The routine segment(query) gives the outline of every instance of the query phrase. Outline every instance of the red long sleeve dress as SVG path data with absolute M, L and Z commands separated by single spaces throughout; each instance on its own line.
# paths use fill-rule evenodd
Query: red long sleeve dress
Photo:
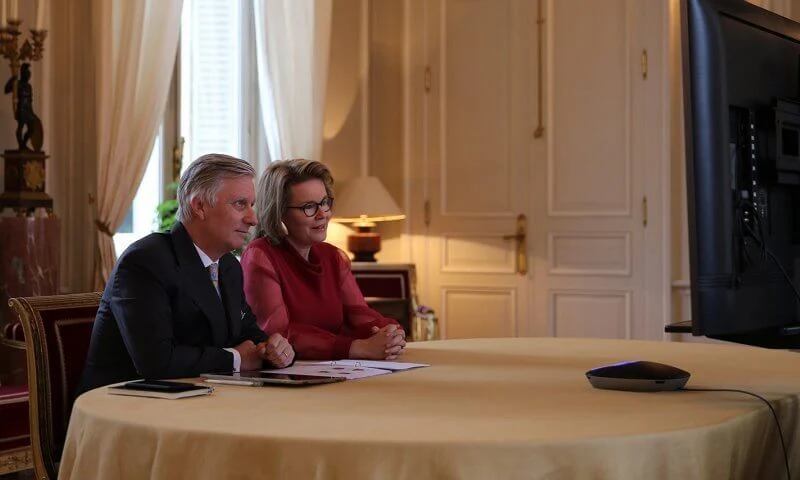
M 264 238 L 259 238 L 249 244 L 241 259 L 244 275 L 244 288 L 247 301 L 257 318 L 257 322 L 261 329 L 268 333 L 278 332 L 287 338 L 294 348 L 298 359 L 328 360 L 348 358 L 352 340 L 370 337 L 373 325 L 381 328 L 390 324 L 398 324 L 395 320 L 384 317 L 367 305 L 352 275 L 349 258 L 335 246 L 324 242 L 311 246 L 307 262 L 286 240 L 274 246 Z

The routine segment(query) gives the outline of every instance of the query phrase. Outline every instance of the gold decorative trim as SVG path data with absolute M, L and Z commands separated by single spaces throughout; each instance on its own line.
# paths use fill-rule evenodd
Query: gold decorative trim
M 33 461 L 30 447 L 23 447 L 8 451 L 0 452 L 0 475 L 17 472 L 33 468 Z
M 10 298 L 9 304 L 18 316 L 23 326 L 25 336 L 29 392 L 30 398 L 29 415 L 32 461 L 37 479 L 44 480 L 57 478 L 57 463 L 52 411 L 51 376 L 49 370 L 49 359 L 44 326 L 40 312 L 54 310 L 66 310 L 99 307 L 102 292 L 33 297 Z

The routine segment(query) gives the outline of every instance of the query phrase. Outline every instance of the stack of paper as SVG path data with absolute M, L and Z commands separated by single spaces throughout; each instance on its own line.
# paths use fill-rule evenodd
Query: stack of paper
M 421 364 L 402 362 L 356 360 L 337 360 L 335 361 L 298 361 L 293 365 L 284 369 L 262 370 L 265 372 L 308 375 L 343 377 L 349 379 L 356 379 L 387 374 L 398 371 L 430 366 L 426 364 Z

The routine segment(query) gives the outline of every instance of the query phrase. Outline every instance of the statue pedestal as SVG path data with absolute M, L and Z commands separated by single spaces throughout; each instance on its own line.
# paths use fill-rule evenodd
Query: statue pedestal
M 0 196 L 0 212 L 7 207 L 15 209 L 20 216 L 26 215 L 36 208 L 46 208 L 48 213 L 52 213 L 53 200 L 45 192 L 45 166 L 48 155 L 43 152 L 39 152 L 23 150 L 6 150 L 2 155 L 5 161 L 4 173 L 5 177 L 4 186 L 4 191 Z
M 0 217 L 0 327 L 1 333 L 15 332 L 15 338 L 10 338 L 0 335 L 0 384 L 26 384 L 24 351 L 19 349 L 19 329 L 6 328 L 7 324 L 19 321 L 8 305 L 9 297 L 53 295 L 58 293 L 59 281 L 60 219 L 56 217 L 43 218 L 23 217 Z

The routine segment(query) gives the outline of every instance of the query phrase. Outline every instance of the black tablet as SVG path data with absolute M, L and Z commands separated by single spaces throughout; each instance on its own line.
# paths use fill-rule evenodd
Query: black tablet
M 108 388 L 108 392 L 112 394 L 121 395 L 138 396 L 159 398 L 176 399 L 210 394 L 214 391 L 211 387 L 184 382 L 161 380 L 136 380 L 117 385 L 113 385 Z
M 125 383 L 121 387 L 126 389 L 150 391 L 165 392 L 175 393 L 189 391 L 198 389 L 199 387 L 191 383 L 163 380 L 148 380 L 138 380 Z

